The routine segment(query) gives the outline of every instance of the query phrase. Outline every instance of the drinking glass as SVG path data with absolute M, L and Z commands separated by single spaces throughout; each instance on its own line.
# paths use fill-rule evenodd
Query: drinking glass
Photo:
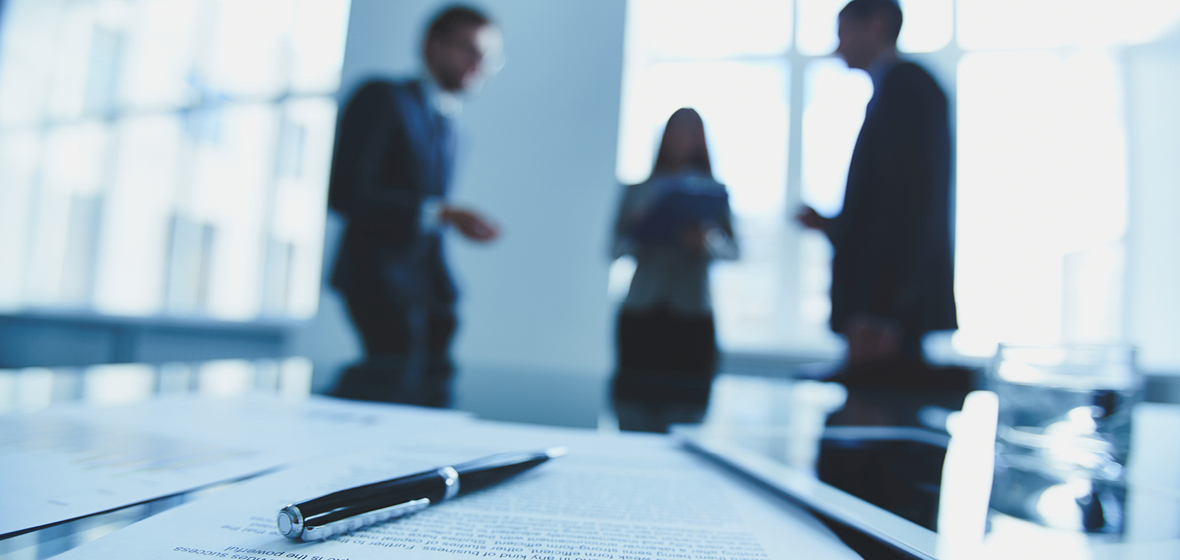
M 1135 348 L 1122 345 L 1054 346 L 1000 346 L 988 373 L 989 388 L 999 396 L 996 463 L 991 502 L 991 509 L 1050 527 L 1097 533 L 1122 533 L 1126 498 L 1126 463 L 1130 448 L 1133 406 L 1142 400 L 1144 381 L 1135 366 Z

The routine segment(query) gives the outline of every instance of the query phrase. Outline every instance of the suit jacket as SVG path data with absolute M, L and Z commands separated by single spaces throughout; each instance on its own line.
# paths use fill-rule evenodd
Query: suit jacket
M 439 231 L 422 228 L 423 205 L 429 199 L 446 196 L 453 168 L 454 142 L 450 124 L 429 105 L 420 81 L 394 82 L 375 80 L 361 85 L 348 103 L 340 119 L 330 179 L 329 205 L 346 219 L 346 226 L 330 283 L 349 297 L 382 299 L 406 306 L 413 303 L 454 302 L 457 293 L 445 263 Z
M 953 262 L 951 240 L 951 147 L 946 96 L 934 80 L 922 67 L 903 61 L 888 71 L 870 102 L 849 167 L 843 210 L 825 229 L 834 247 L 831 294 L 831 327 L 840 333 L 849 317 L 862 313 L 899 319 L 919 332 L 957 328 L 953 286 Z

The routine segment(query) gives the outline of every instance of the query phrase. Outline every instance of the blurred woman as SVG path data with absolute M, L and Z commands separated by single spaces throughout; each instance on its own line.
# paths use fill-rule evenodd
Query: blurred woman
M 681 108 L 672 115 L 666 126 L 651 177 L 642 183 L 625 187 L 614 229 L 613 258 L 632 255 L 637 267 L 619 314 L 617 326 L 617 366 L 612 384 L 612 399 L 621 430 L 666 432 L 668 424 L 699 422 L 704 415 L 717 360 L 715 329 L 709 292 L 708 267 L 713 259 L 736 259 L 738 254 L 727 204 L 717 217 L 681 227 L 672 238 L 657 240 L 643 234 L 642 230 L 654 221 L 649 213 L 658 208 L 662 197 L 672 189 L 726 196 L 725 187 L 713 179 L 703 123 L 695 109 Z

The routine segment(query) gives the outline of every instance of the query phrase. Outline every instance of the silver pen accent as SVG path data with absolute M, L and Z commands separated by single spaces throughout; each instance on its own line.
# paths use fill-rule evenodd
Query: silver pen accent
M 278 525 L 280 533 L 289 538 L 307 541 L 322 541 L 334 536 L 349 533 L 369 525 L 418 512 L 430 506 L 432 501 L 426 497 L 408 502 L 391 506 L 317 526 L 305 527 L 302 515 L 297 506 L 288 506 L 279 512 Z
M 438 473 L 444 477 L 444 481 L 446 488 L 442 501 L 448 500 L 457 495 L 460 489 L 459 473 L 451 466 L 439 468 Z

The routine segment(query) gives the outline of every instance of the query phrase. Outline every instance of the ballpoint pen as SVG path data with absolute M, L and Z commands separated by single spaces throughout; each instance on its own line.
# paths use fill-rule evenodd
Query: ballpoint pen
M 414 474 L 339 491 L 283 508 L 277 518 L 279 532 L 288 538 L 306 541 L 324 540 L 336 535 L 352 532 L 368 525 L 417 512 L 427 507 L 498 483 L 566 453 L 566 449 L 558 447 L 542 451 L 499 454 L 451 466 L 445 466 Z

